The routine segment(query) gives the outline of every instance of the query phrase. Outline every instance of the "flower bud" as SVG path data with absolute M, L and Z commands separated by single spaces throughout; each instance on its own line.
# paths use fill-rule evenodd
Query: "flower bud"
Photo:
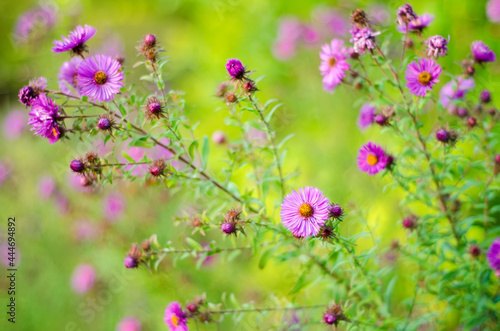
M 80 173 L 84 171 L 85 170 L 85 166 L 83 162 L 79 160 L 75 159 L 71 161 L 70 166 L 71 170 L 72 170 L 75 172 Z
M 415 215 L 411 215 L 403 219 L 402 223 L 403 227 L 409 230 L 414 230 L 417 226 L 417 218 Z
M 221 224 L 221 229 L 224 233 L 228 235 L 235 234 L 236 232 L 236 226 L 233 224 L 235 223 L 226 222 Z
M 97 124 L 99 128 L 100 129 L 104 131 L 105 130 L 109 130 L 111 127 L 111 122 L 108 118 L 104 117 L 100 117 L 97 123 Z
M 238 101 L 238 99 L 235 94 L 231 93 L 230 93 L 226 95 L 226 101 L 230 103 L 233 103 Z
M 481 253 L 481 250 L 477 244 L 472 244 L 469 248 L 469 254 L 473 257 L 477 258 Z
M 480 98 L 481 102 L 486 104 L 487 103 L 491 102 L 491 94 L 489 90 L 482 90 L 480 94 Z
M 376 114 L 374 117 L 374 120 L 378 125 L 383 126 L 387 125 L 388 120 L 384 115 L 380 114 Z
M 151 34 L 147 34 L 144 38 L 144 44 L 149 47 L 154 47 L 156 44 L 156 39 L 155 35 Z
M 234 79 L 243 79 L 245 75 L 247 72 L 240 60 L 236 59 L 230 59 L 226 64 L 226 69 L 230 76 Z
M 129 256 L 126 256 L 124 260 L 124 266 L 127 268 L 135 268 L 139 265 L 138 264 L 133 257 Z
M 476 118 L 472 117 L 469 117 L 467 120 L 467 124 L 469 128 L 472 128 L 476 126 L 477 125 L 477 121 Z
M 345 216 L 343 208 L 340 205 L 331 203 L 329 207 L 329 217 L 334 219 L 343 220 L 341 219 Z
M 212 141 L 217 144 L 221 145 L 226 143 L 226 137 L 224 133 L 225 132 L 219 131 L 215 131 L 212 136 Z
M 462 107 L 458 107 L 456 110 L 456 114 L 460 117 L 462 117 L 462 118 L 467 116 L 468 114 L 468 110 L 466 108 Z

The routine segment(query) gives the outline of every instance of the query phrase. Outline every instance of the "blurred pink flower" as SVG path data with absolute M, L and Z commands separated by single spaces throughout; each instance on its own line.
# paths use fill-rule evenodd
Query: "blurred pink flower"
M 71 277 L 71 286 L 75 293 L 82 294 L 88 292 L 94 286 L 96 279 L 96 272 L 93 266 L 86 264 L 79 264 L 75 269 Z
M 76 191 L 84 193 L 89 193 L 93 192 L 93 187 L 91 186 L 86 186 L 87 181 L 83 176 L 79 174 L 74 172 L 70 172 L 69 174 L 68 172 L 68 182 L 70 187 Z
M 24 131 L 27 127 L 28 120 L 26 112 L 21 110 L 14 110 L 6 114 L 8 115 L 4 118 L 3 125 L 3 133 L 5 138 L 12 140 L 19 138 Z
M 96 225 L 92 222 L 86 219 L 81 219 L 74 222 L 73 227 L 73 233 L 76 239 L 82 241 L 90 241 L 95 239 L 98 235 L 98 229 Z
M 40 194 L 43 199 L 48 199 L 53 196 L 56 190 L 56 183 L 53 177 L 48 175 L 47 175 L 40 178 L 38 188 Z
M 130 316 L 126 317 L 124 317 L 119 323 L 116 330 L 119 331 L 141 331 L 141 324 L 140 322 L 137 318 Z
M 331 35 L 336 36 L 345 36 L 348 32 L 350 26 L 344 15 L 340 14 L 339 12 L 334 9 L 328 8 L 318 8 L 313 11 L 313 18 L 317 19 L 322 27 L 326 27 L 326 28 L 329 33 L 329 38 Z
M 10 173 L 10 169 L 9 168 L 5 163 L 1 162 L 0 163 L 0 187 L 8 177 Z
M 104 215 L 107 220 L 111 221 L 115 221 L 122 216 L 125 209 L 125 204 L 126 202 L 124 198 L 121 194 L 114 192 L 116 193 L 110 193 L 104 200 Z
M 500 0 L 489 0 L 486 6 L 486 13 L 489 20 L 494 23 L 500 23 Z

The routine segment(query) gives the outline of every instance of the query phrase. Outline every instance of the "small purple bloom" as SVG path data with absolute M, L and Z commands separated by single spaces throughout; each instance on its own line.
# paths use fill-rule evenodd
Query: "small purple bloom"
M 71 280 L 71 286 L 75 292 L 79 294 L 83 294 L 89 291 L 94 286 L 96 279 L 96 272 L 93 266 L 86 264 L 79 264 L 75 269 L 72 275 Z
M 111 221 L 117 220 L 123 213 L 125 209 L 125 200 L 121 194 L 116 193 L 112 193 L 107 196 L 104 200 L 104 214 L 107 219 Z
M 487 62 L 495 62 L 496 60 L 496 54 L 485 44 L 481 41 L 474 41 L 471 45 L 471 49 L 473 56 L 476 61 L 480 63 Z
M 137 318 L 129 316 L 130 317 L 124 317 L 119 323 L 117 327 L 116 331 L 141 331 L 142 327 L 140 322 Z
M 100 130 L 106 130 L 110 129 L 111 125 L 111 121 L 107 118 L 106 117 L 102 117 L 98 119 L 98 123 L 97 124 Z
M 379 32 L 374 32 L 368 27 L 362 29 L 356 28 L 358 27 L 354 27 L 349 31 L 352 35 L 350 41 L 353 45 L 355 52 L 361 54 L 367 51 L 375 48 L 375 37 L 381 33 Z
M 224 233 L 228 235 L 232 234 L 236 232 L 236 228 L 235 224 L 234 224 L 230 222 L 226 222 L 221 224 L 221 229 Z
M 444 129 L 438 129 L 440 130 L 436 131 L 436 139 L 442 142 L 444 142 L 448 141 L 449 136 L 447 131 Z
M 362 105 L 357 122 L 359 128 L 363 131 L 373 123 L 376 110 L 377 109 L 369 104 L 371 103 L 366 103 Z
M 487 259 L 491 268 L 492 269 L 496 271 L 500 271 L 500 238 L 496 238 L 492 243 L 488 250 L 487 255 Z
M 325 313 L 323 317 L 325 323 L 331 325 L 335 323 L 336 319 L 336 317 L 335 316 L 331 314 Z
M 4 137 L 9 140 L 13 140 L 19 138 L 26 128 L 26 121 L 27 119 L 26 112 L 21 110 L 13 110 L 7 114 L 4 120 L 3 125 L 3 131 Z
M 124 74 L 118 61 L 108 56 L 99 54 L 84 60 L 78 67 L 78 74 L 77 79 L 81 94 L 88 97 L 92 100 L 103 102 L 113 100 L 115 95 L 119 93 L 123 85 Z
M 292 192 L 286 196 L 281 206 L 280 214 L 283 225 L 296 236 L 303 237 L 316 236 L 321 228 L 329 217 L 329 201 L 319 189 L 312 187 L 305 187 Z
M 164 318 L 165 323 L 166 323 L 171 331 L 188 331 L 189 329 L 187 325 L 188 318 L 186 317 L 185 313 L 182 309 L 182 305 L 177 302 L 171 302 L 167 307 L 165 311 Z
M 383 170 L 388 164 L 387 156 L 384 150 L 378 145 L 369 141 L 367 144 L 363 145 L 358 154 L 357 160 L 358 166 L 361 171 L 366 172 L 371 175 L 374 175 L 379 172 Z
M 138 265 L 137 261 L 131 256 L 126 256 L 124 260 L 124 266 L 127 268 L 136 268 Z
M 78 173 L 82 172 L 85 170 L 85 166 L 82 161 L 75 159 L 71 161 L 70 166 L 71 170 Z
M 397 16 L 396 23 L 399 25 L 404 26 L 410 22 L 418 18 L 419 17 L 415 14 L 411 5 L 407 3 L 397 9 Z
M 245 74 L 247 73 L 245 68 L 239 59 L 231 59 L 227 61 L 226 66 L 227 71 L 232 78 L 236 79 L 240 79 L 244 78 Z
M 323 45 L 319 54 L 321 60 L 321 64 L 319 68 L 323 77 L 323 86 L 326 91 L 333 92 L 336 86 L 340 84 L 346 73 L 349 70 L 350 66 L 346 61 L 349 56 L 347 49 L 343 45 L 343 41 L 338 39 L 333 39 L 330 44 Z
M 34 101 L 40 96 L 47 87 L 47 81 L 44 77 L 40 77 L 30 81 L 28 86 L 23 87 L 19 92 L 18 97 L 19 97 L 19 101 L 27 107 L 33 105 Z
M 49 176 L 45 176 L 40 179 L 38 187 L 38 190 L 40 194 L 43 199 L 48 199 L 53 196 L 56 191 L 56 183 L 53 177 Z
M 410 91 L 414 95 L 420 97 L 426 96 L 427 92 L 432 90 L 432 88 L 439 80 L 438 78 L 442 71 L 442 69 L 436 61 L 433 59 L 422 58 L 417 61 L 413 61 L 409 64 L 407 66 L 405 73 L 405 77 L 407 82 L 406 86 Z
M 33 103 L 29 114 L 30 118 L 28 124 L 32 126 L 31 131 L 35 131 L 34 134 L 47 139 L 52 144 L 59 140 L 61 132 L 59 125 L 56 123 L 59 116 L 59 107 L 48 97 L 44 94 L 40 94 L 38 98 Z
M 481 91 L 480 95 L 480 99 L 482 103 L 487 103 L 491 102 L 491 92 L 489 90 L 485 89 L 486 90 Z
M 68 51 L 70 51 L 75 54 L 82 54 L 85 49 L 85 43 L 89 40 L 96 34 L 97 30 L 89 25 L 86 25 L 83 27 L 80 25 L 75 28 L 75 30 L 71 31 L 68 38 L 62 36 L 62 41 L 56 40 L 53 41 L 54 45 L 55 45 L 52 49 L 53 52 L 58 53 Z
M 464 79 L 461 77 L 459 77 L 458 80 L 453 80 L 443 86 L 440 92 L 440 96 L 439 100 L 445 108 L 449 106 L 451 101 L 461 99 L 465 96 L 466 92 L 467 92 L 475 87 L 475 83 L 473 79 Z
M 426 41 L 424 42 L 426 43 L 428 47 L 427 56 L 432 57 L 436 57 L 434 58 L 446 56 L 448 51 L 447 45 L 449 41 L 449 40 L 444 38 L 444 37 L 437 35 L 432 37 L 431 37 Z
M 80 93 L 77 80 L 78 72 L 78 67 L 83 60 L 79 57 L 73 57 L 70 61 L 64 62 L 60 69 L 58 77 L 59 82 L 59 86 L 62 92 L 69 94 L 73 94 L 72 90 L 68 87 L 70 87 L 76 91 L 76 95 L 79 95 Z
M 47 33 L 54 25 L 56 21 L 56 11 L 54 6 L 46 3 L 33 9 L 23 13 L 18 19 L 15 25 L 14 32 L 14 37 L 17 42 L 23 43 Z
M 417 17 L 409 22 L 408 27 L 409 32 L 421 33 L 422 32 L 424 28 L 428 27 L 432 22 L 434 20 L 434 16 L 429 14 L 424 14 L 422 15 Z M 402 33 L 406 33 L 407 29 L 406 25 L 399 25 L 397 28 L 398 31 Z
M 342 207 L 340 205 L 336 204 L 331 204 L 329 207 L 329 217 L 332 218 L 340 220 L 342 220 L 342 219 L 344 215 L 344 211 Z
M 500 0 L 489 0 L 486 6 L 486 13 L 489 20 L 494 23 L 500 23 Z

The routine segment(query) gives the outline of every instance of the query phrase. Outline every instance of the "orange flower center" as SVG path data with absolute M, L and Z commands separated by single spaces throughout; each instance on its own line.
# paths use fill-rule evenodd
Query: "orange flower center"
M 307 218 L 313 215 L 313 209 L 311 205 L 307 203 L 304 203 L 300 206 L 299 210 L 299 214 L 303 217 Z
M 420 84 L 424 85 L 428 85 L 431 80 L 432 77 L 431 77 L 430 73 L 426 72 L 421 72 L 418 77 L 418 80 Z
M 56 128 L 53 128 L 52 130 L 53 132 L 53 134 L 56 138 L 58 135 Z
M 175 315 L 173 315 L 171 319 L 172 323 L 176 326 L 180 325 L 179 324 L 179 322 L 180 318 Z
M 337 61 L 335 57 L 331 57 L 328 61 L 328 62 L 331 67 L 335 66 L 335 65 Z
M 108 77 L 107 76 L 104 72 L 100 71 L 99 71 L 95 74 L 94 79 L 95 83 L 99 84 L 97 85 L 102 85 L 106 83 Z
M 378 157 L 372 154 L 369 154 L 366 160 L 368 164 L 372 166 L 377 164 L 378 162 Z

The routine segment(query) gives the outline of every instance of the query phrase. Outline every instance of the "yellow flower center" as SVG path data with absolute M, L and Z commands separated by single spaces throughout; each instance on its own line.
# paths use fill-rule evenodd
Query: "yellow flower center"
M 56 128 L 53 128 L 52 130 L 53 132 L 53 134 L 56 138 L 58 135 Z
M 179 325 L 179 319 L 180 321 L 179 316 L 178 318 L 175 314 L 174 316 L 172 316 L 171 320 L 174 325 L 177 326 Z
M 108 77 L 107 76 L 104 72 L 100 71 L 99 71 L 95 74 L 94 79 L 95 83 L 102 85 L 106 83 Z
M 431 77 L 430 73 L 426 72 L 421 72 L 418 77 L 418 80 L 420 84 L 424 85 L 428 85 L 431 80 L 432 77 Z
M 304 203 L 300 206 L 299 210 L 299 214 L 303 217 L 307 218 L 313 215 L 313 209 L 310 204 L 306 203 Z
M 328 62 L 331 67 L 335 66 L 336 62 L 337 62 L 336 58 L 332 57 L 328 60 Z
M 378 157 L 372 154 L 369 154 L 366 160 L 368 164 L 372 166 L 377 164 L 378 162 Z

